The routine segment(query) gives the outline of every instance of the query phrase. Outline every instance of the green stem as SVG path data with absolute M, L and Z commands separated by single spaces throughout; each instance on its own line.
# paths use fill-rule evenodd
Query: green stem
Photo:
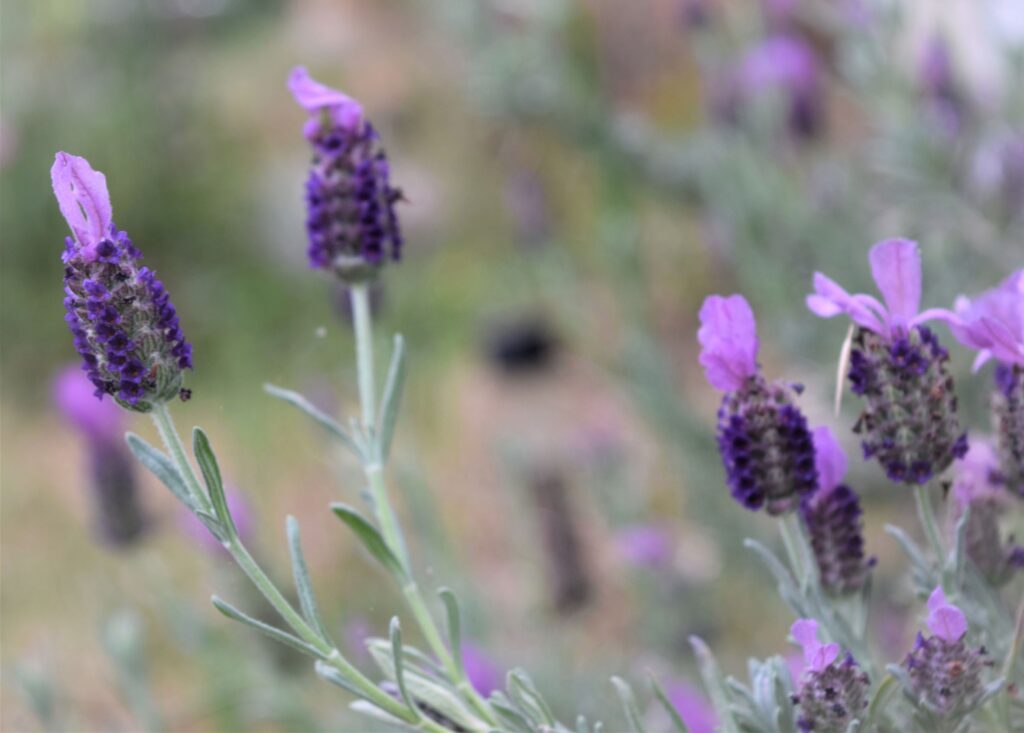
M 943 571 L 945 563 L 945 554 L 939 533 L 930 494 L 930 484 L 917 485 L 914 490 L 915 502 L 919 518 L 931 549 L 937 560 L 939 573 Z
M 436 733 L 446 730 L 415 712 L 382 690 L 345 659 L 337 648 L 320 636 L 289 603 L 243 545 L 237 535 L 232 535 L 225 543 L 226 548 L 243 571 L 294 632 L 320 654 L 325 662 L 339 670 L 367 700 L 392 715 L 413 726 Z M 170 455 L 184 479 L 190 491 L 196 494 L 198 502 L 212 514 L 213 510 L 185 453 L 184 449 L 166 404 L 156 408 L 151 414 Z
M 796 580 L 802 589 L 806 590 L 809 586 L 813 579 L 813 575 L 816 571 L 812 560 L 808 556 L 802 534 L 799 517 L 796 512 L 791 512 L 779 517 L 780 533 L 788 559 Z
M 358 376 L 358 382 L 362 414 L 363 427 L 371 441 L 376 432 L 375 415 L 376 398 L 372 333 L 372 319 L 369 298 L 369 287 L 365 282 L 351 286 L 350 291 L 356 341 Z
M 371 446 L 368 456 L 364 457 L 362 464 L 372 499 L 375 513 L 383 539 L 402 565 L 404 577 L 398 578 L 405 599 L 430 649 L 440 661 L 446 673 L 476 711 L 491 725 L 497 725 L 497 719 L 487 704 L 471 684 L 446 645 L 438 628 L 413 577 L 411 562 L 398 519 L 390 502 L 384 480 L 379 437 L 375 422 L 376 395 L 375 391 L 372 316 L 370 309 L 368 284 L 352 285 L 350 290 L 356 343 L 358 382 L 364 429 Z
M 206 492 L 202 487 L 188 459 L 185 450 L 166 403 L 160 403 L 153 410 L 150 415 L 167 450 L 173 462 L 177 465 L 189 491 L 198 506 L 205 512 L 212 515 L 214 511 Z

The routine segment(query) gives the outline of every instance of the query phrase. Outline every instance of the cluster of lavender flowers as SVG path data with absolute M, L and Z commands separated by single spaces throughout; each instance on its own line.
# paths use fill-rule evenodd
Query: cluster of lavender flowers
M 993 597 L 1024 563 L 1024 549 L 1001 537 L 998 519 L 1005 502 L 1024 497 L 1024 269 L 981 297 L 959 299 L 953 309 L 920 310 L 921 266 L 916 244 L 895 238 L 873 246 L 868 259 L 882 298 L 849 292 L 818 272 L 807 306 L 825 319 L 844 313 L 852 319 L 847 379 L 865 405 L 852 430 L 860 437 L 864 458 L 878 460 L 890 481 L 915 487 L 933 559 L 906 538 L 920 589 L 928 596 L 927 628 L 900 665 L 889 665 L 887 679 L 900 682 L 907 710 L 871 710 L 886 685 L 871 657 L 862 613 L 875 560 L 866 554 L 860 498 L 844 481 L 848 459 L 828 426 L 812 427 L 797 404 L 802 387 L 762 375 L 755 313 L 743 296 L 709 296 L 700 312 L 700 361 L 711 384 L 724 393 L 718 415 L 718 443 L 730 492 L 743 507 L 781 518 L 790 568 L 757 544 L 798 617 L 791 636 L 803 648 L 806 666 L 795 685 L 780 662 L 751 663 L 752 687 L 722 682 L 703 642 L 694 641 L 721 730 L 850 732 L 871 722 L 884 730 L 911 719 L 919 729 L 953 731 L 1003 689 L 1004 680 L 990 679 L 988 652 L 974 640 L 997 632 L 985 627 L 999 616 L 998 600 L 985 607 L 972 583 L 979 577 Z M 394 206 L 402 196 L 390 183 L 387 159 L 358 102 L 315 81 L 299 66 L 289 78 L 289 88 L 310 115 L 304 131 L 315 152 L 306 188 L 310 263 L 351 285 L 362 421 L 351 420 L 349 430 L 296 393 L 269 386 L 267 390 L 309 414 L 360 460 L 369 489 L 375 523 L 344 503 L 330 507 L 396 581 L 431 653 L 405 648 L 397 616 L 386 639 L 368 639 L 367 648 L 387 679 L 375 682 L 349 662 L 320 618 L 294 518 L 286 523 L 298 604 L 281 592 L 244 546 L 249 532 L 242 505 L 226 489 L 206 433 L 195 428 L 192 451 L 200 471 L 193 469 L 167 409 L 171 399 L 189 394 L 181 385 L 192 356 L 165 288 L 149 269 L 138 265 L 142 255 L 113 223 L 105 178 L 84 159 L 59 152 L 52 172 L 54 193 L 72 232 L 64 255 L 67 319 L 96 397 L 112 396 L 124 409 L 151 413 L 167 453 L 129 434 L 130 449 L 177 497 L 197 521 L 190 531 L 204 531 L 240 566 L 289 628 L 271 626 L 214 597 L 220 612 L 315 659 L 317 674 L 359 698 L 355 708 L 395 726 L 426 731 L 565 731 L 526 674 L 509 672 L 506 691 L 480 683 L 472 648 L 462 648 L 459 604 L 445 589 L 446 639 L 423 600 L 383 478 L 401 394 L 405 355 L 398 337 L 383 395 L 375 390 L 368 284 L 388 259 L 399 259 L 402 241 Z M 976 369 L 992 358 L 998 362 L 992 404 L 996 448 L 969 441 L 959 419 L 949 354 L 925 321 L 944 321 L 958 341 L 977 351 Z M 957 460 L 955 550 L 947 554 L 936 531 L 927 492 Z M 615 678 L 632 732 L 644 733 L 631 688 Z M 654 687 L 680 732 L 687 728 L 664 692 Z M 804 126 L 807 104 L 796 100 L 794 123 Z M 1002 650 L 1015 655 L 1020 640 L 998 639 Z M 790 49 L 781 73 L 802 64 Z M 1009 728 L 1012 715 L 996 711 Z M 584 718 L 576 730 L 592 730 Z M 1014 674 L 1013 656 L 1004 668 Z
M 935 557 L 930 561 L 900 530 L 894 530 L 911 551 L 919 583 L 941 581 L 927 600 L 929 636 L 919 635 L 914 648 L 890 674 L 900 680 L 920 730 L 956 730 L 1003 682 L 984 680 L 990 663 L 984 648 L 967 644 L 968 624 L 964 611 L 947 601 L 944 590 L 958 594 L 980 621 L 978 637 L 991 632 L 982 626 L 1002 613 L 997 590 L 1024 566 L 1024 549 L 1001 534 L 999 519 L 1010 502 L 1020 500 L 1021 447 L 1024 431 L 1020 416 L 1022 366 L 1024 362 L 1024 270 L 1018 271 L 994 289 L 975 298 L 959 297 L 954 308 L 921 310 L 921 262 L 916 243 L 895 238 L 874 245 L 868 259 L 883 300 L 864 294 L 851 294 L 823 274 L 816 272 L 807 305 L 814 314 L 827 319 L 844 312 L 853 320 L 844 357 L 850 389 L 865 405 L 852 429 L 860 438 L 864 460 L 876 459 L 892 482 L 916 487 L 922 523 Z M 820 615 L 794 623 L 792 634 L 807 656 L 807 671 L 792 698 L 799 712 L 794 722 L 801 731 L 846 731 L 865 722 L 870 689 L 882 683 L 867 672 L 874 668 L 861 630 L 845 616 L 834 600 L 866 595 L 873 558 L 866 558 L 862 511 L 857 494 L 842 482 L 847 467 L 845 455 L 830 427 L 811 430 L 784 383 L 766 387 L 757 362 L 758 342 L 752 309 L 742 295 L 708 297 L 700 314 L 700 360 L 710 384 L 725 393 L 718 416 L 718 442 L 730 492 L 744 507 L 776 515 L 799 514 L 799 535 L 785 534 L 792 568 L 771 562 L 784 596 L 796 612 Z M 977 438 L 970 443 L 959 419 L 949 354 L 925 321 L 944 321 L 959 342 L 978 351 L 975 371 L 991 358 L 997 360 L 991 410 L 997 450 Z M 955 549 L 948 556 L 934 524 L 928 487 L 951 485 L 941 477 L 955 463 L 954 500 L 950 513 Z M 966 563 L 993 605 L 979 612 L 978 590 L 963 568 Z M 813 561 L 813 579 L 801 578 L 800 544 Z M 818 641 L 819 620 L 826 626 L 833 643 Z M 857 645 L 841 658 L 839 641 Z

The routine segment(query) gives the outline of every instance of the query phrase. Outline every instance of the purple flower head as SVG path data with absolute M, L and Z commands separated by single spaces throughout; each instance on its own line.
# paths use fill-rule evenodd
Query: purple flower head
M 757 373 L 758 340 L 754 315 L 750 305 L 742 295 L 735 294 L 727 297 L 713 295 L 706 298 L 699 314 L 701 326 L 698 332 L 698 339 L 702 347 L 699 359 L 708 380 L 715 388 L 726 392 L 739 390 L 746 381 Z
M 94 387 L 79 366 L 68 366 L 60 372 L 53 382 L 53 399 L 58 409 L 67 422 L 82 433 L 91 442 L 107 444 L 118 443 L 122 441 L 125 428 L 124 413 L 112 402 L 99 399 L 95 393 Z
M 807 733 L 811 731 L 846 731 L 853 720 L 859 719 L 868 704 L 867 693 L 869 682 L 867 676 L 857 665 L 849 653 L 839 662 L 840 647 L 837 643 L 822 644 L 817 637 L 818 623 L 812 619 L 799 619 L 791 626 L 791 636 L 802 648 L 806 664 L 798 690 L 792 699 L 799 709 L 797 724 L 800 731 Z
M 673 552 L 672 536 L 663 527 L 653 524 L 637 524 L 629 527 L 619 532 L 615 539 L 615 543 L 621 557 L 634 566 L 655 569 L 664 568 L 671 560 Z
M 801 498 L 818 488 L 813 445 L 805 417 L 793 403 L 793 394 L 798 391 L 790 385 L 768 382 L 759 374 L 757 360 L 758 343 L 754 315 L 747 301 L 740 295 L 725 296 L 708 296 L 701 309 L 698 339 L 702 347 L 699 360 L 711 385 L 725 392 L 718 415 L 718 443 L 731 492 L 738 501 L 752 511 L 765 507 L 770 514 L 782 514 L 796 509 Z
M 462 649 L 463 664 L 470 683 L 478 693 L 486 697 L 490 695 L 493 691 L 501 689 L 503 678 L 503 672 L 483 650 L 472 642 L 463 642 Z
M 921 294 L 921 263 L 917 243 L 904 239 L 889 239 L 875 244 L 870 251 L 869 260 L 875 282 L 884 299 L 884 305 L 872 296 L 865 294 L 849 294 L 843 288 L 820 272 L 814 274 L 814 293 L 807 297 L 807 305 L 812 312 L 823 318 L 829 318 L 845 312 L 858 325 L 886 338 L 891 339 L 926 321 L 938 318 L 949 320 L 948 310 L 930 309 L 919 313 Z
M 818 427 L 813 433 L 819 484 L 819 489 L 801 500 L 800 511 L 814 555 L 821 584 L 824 590 L 832 595 L 843 595 L 859 591 L 866 583 L 869 571 L 875 562 L 874 558 L 865 558 L 862 514 L 858 494 L 841 482 L 846 472 L 846 456 L 831 430 L 826 427 Z
M 714 733 L 718 721 L 715 711 L 701 691 L 691 684 L 682 680 L 670 680 L 665 685 L 665 692 L 670 702 L 682 719 L 691 733 Z
M 836 643 L 822 644 L 818 638 L 818 622 L 812 619 L 799 619 L 792 624 L 791 631 L 792 638 L 802 647 L 805 663 L 805 673 L 815 672 L 821 673 L 837 659 L 841 647 Z
M 818 133 L 823 123 L 823 92 L 819 60 L 813 48 L 799 36 L 788 34 L 779 34 L 767 38 L 750 50 L 742 59 L 732 83 L 739 107 L 754 102 L 767 95 L 779 95 L 785 103 L 789 128 L 795 138 L 812 138 Z
M 858 327 L 853 338 L 848 376 L 853 392 L 865 399 L 866 406 L 853 430 L 863 435 L 862 446 L 865 458 L 876 457 L 892 481 L 907 483 L 923 483 L 947 468 L 955 458 L 962 457 L 968 447 L 966 435 L 959 426 L 953 381 L 946 366 L 949 356 L 933 332 L 922 323 L 933 318 L 952 319 L 952 314 L 940 308 L 919 312 L 921 289 L 921 267 L 917 245 L 909 240 L 895 239 L 880 242 L 871 249 L 869 258 L 874 278 L 883 296 L 884 304 L 868 294 L 851 294 L 821 273 L 814 274 L 814 293 L 807 297 L 807 305 L 814 314 L 827 318 L 846 312 Z
M 974 366 L 976 370 L 989 359 L 994 358 L 1005 364 L 1024 366 L 1024 268 L 1012 274 L 996 287 L 972 299 L 960 295 L 955 304 L 955 318 L 950 318 L 950 326 L 954 335 L 962 344 L 979 352 Z
M 182 509 L 180 516 L 180 526 L 186 536 L 194 542 L 204 551 L 215 556 L 222 556 L 227 552 L 220 542 L 192 512 Z M 225 489 L 225 496 L 229 512 L 239 535 L 244 544 L 252 535 L 254 522 L 253 514 L 241 491 L 228 485 Z
M 927 602 L 928 615 L 927 624 L 932 634 L 950 643 L 958 642 L 966 633 L 967 629 L 966 617 L 960 609 L 949 603 L 941 587 L 936 587 L 930 596 Z
M 191 346 L 185 341 L 176 312 L 164 287 L 151 270 L 138 264 L 142 256 L 124 232 L 117 229 L 111 220 L 111 208 L 105 178 L 83 158 L 59 152 L 51 171 L 54 193 L 74 236 L 67 238 L 64 255 L 65 315 L 84 368 L 99 396 L 110 394 L 125 408 L 143 412 L 186 392 L 181 389 L 184 370 L 192 367 Z
M 387 259 L 399 260 L 403 241 L 394 204 L 402 199 L 401 191 L 390 184 L 390 166 L 375 129 L 365 118 L 361 106 L 342 92 L 330 88 L 312 79 L 304 67 L 296 67 L 290 74 L 288 85 L 296 101 L 312 115 L 304 127 L 304 134 L 313 146 L 313 159 L 306 185 L 308 255 L 311 267 L 332 271 L 349 283 L 371 280 Z

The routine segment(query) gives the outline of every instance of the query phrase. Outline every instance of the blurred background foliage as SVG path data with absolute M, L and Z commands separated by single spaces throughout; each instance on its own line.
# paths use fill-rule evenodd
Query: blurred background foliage
M 917 238 L 925 259 L 925 305 L 949 305 L 957 294 L 987 288 L 1024 258 L 1024 21 L 1013 1 L 956 2 L 615 0 L 37 0 L 3 6 L 0 168 L 2 383 L 2 624 L 4 729 L 355 730 L 340 696 L 295 661 L 221 620 L 206 602 L 211 591 L 259 605 L 231 570 L 183 533 L 169 496 L 140 476 L 150 531 L 130 549 L 104 546 L 92 531 L 83 446 L 51 406 L 51 378 L 74 357 L 61 310 L 59 257 L 65 232 L 47 175 L 56 149 L 83 155 L 108 175 L 115 215 L 170 289 L 195 352 L 194 399 L 178 408 L 179 422 L 205 425 L 260 527 L 258 549 L 284 568 L 283 516 L 300 518 L 322 605 L 359 660 L 360 635 L 381 633 L 398 600 L 325 511 L 327 501 L 358 496 L 356 473 L 303 420 L 261 393 L 266 380 L 299 388 L 333 411 L 354 407 L 354 365 L 343 292 L 304 264 L 302 185 L 309 153 L 284 78 L 295 63 L 361 100 L 384 139 L 405 195 L 406 261 L 387 271 L 377 294 L 382 334 L 404 332 L 412 365 L 394 480 L 427 585 L 453 585 L 467 604 L 470 634 L 499 668 L 526 666 L 566 719 L 576 712 L 613 718 L 608 674 L 694 680 L 685 638 L 699 632 L 734 669 L 746 655 L 782 652 L 790 618 L 740 540 L 772 529 L 728 499 L 713 442 L 715 400 L 696 363 L 696 310 L 707 293 L 743 291 L 757 310 L 767 372 L 807 384 L 804 404 L 814 422 L 852 425 L 854 409 L 830 413 L 842 326 L 813 319 L 802 304 L 814 270 L 827 271 L 853 291 L 871 291 L 866 248 L 885 235 Z M 911 596 L 883 520 L 908 514 L 910 497 L 893 493 L 875 467 L 855 465 L 851 481 L 867 495 L 869 548 L 879 556 L 877 642 L 902 648 Z M 983 432 L 987 376 L 970 378 L 968 354 L 954 356 L 966 410 Z M 762 52 L 765 41 L 799 42 L 813 68 Z

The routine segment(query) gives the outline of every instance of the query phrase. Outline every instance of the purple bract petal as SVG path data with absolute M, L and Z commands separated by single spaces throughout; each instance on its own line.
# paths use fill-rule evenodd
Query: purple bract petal
M 957 319 L 950 324 L 954 335 L 964 345 L 980 352 L 976 368 L 992 357 L 1006 363 L 1024 365 L 1024 268 L 1012 274 L 996 287 L 972 299 L 962 296 L 957 299 L 955 306 Z
M 93 247 L 110 232 L 112 214 L 111 204 L 104 174 L 94 170 L 86 159 L 63 152 L 57 152 L 51 171 L 51 181 L 61 212 L 71 229 L 79 246 L 83 251 L 91 253 Z M 95 257 L 85 254 L 87 260 Z
M 317 116 L 320 112 L 325 110 L 329 112 L 335 124 L 346 129 L 353 130 L 359 126 L 363 118 L 362 106 L 355 100 L 338 90 L 333 89 L 314 80 L 304 66 L 297 66 L 290 72 L 288 86 L 297 102 L 312 115 Z M 311 130 L 308 123 L 304 130 L 307 138 L 311 137 L 311 132 L 315 134 L 318 125 L 314 124 Z
M 934 635 L 948 642 L 953 643 L 963 637 L 967 629 L 966 619 L 962 611 L 954 605 L 949 604 L 941 587 L 936 587 L 929 598 L 927 604 L 929 613 L 927 621 L 928 627 Z
M 890 239 L 878 243 L 870 250 L 869 259 L 874 279 L 885 300 L 891 321 L 891 325 L 908 325 L 918 312 L 921 298 L 921 263 L 917 243 L 904 239 Z
M 483 696 L 489 696 L 492 692 L 501 688 L 503 678 L 503 674 L 501 670 L 482 649 L 472 642 L 466 641 L 462 644 L 462 653 L 463 663 L 467 678 L 476 691 Z
M 682 719 L 691 733 L 713 733 L 717 724 L 717 715 L 705 696 L 694 685 L 682 680 L 673 680 L 665 683 L 665 694 Z
M 757 373 L 757 362 L 758 342 L 754 315 L 747 301 L 740 295 L 723 296 L 713 295 L 706 298 L 700 312 L 701 327 L 698 331 L 698 339 L 702 347 L 699 359 L 708 380 L 715 388 L 725 391 L 734 391 L 740 388 L 747 379 Z
M 818 622 L 812 619 L 799 619 L 791 626 L 791 634 L 794 640 L 802 647 L 807 670 L 814 672 L 822 672 L 835 661 L 839 654 L 840 648 L 837 643 L 823 644 L 817 638 Z
M 852 295 L 836 283 L 822 273 L 815 273 L 813 280 L 815 292 L 807 297 L 806 304 L 811 311 L 820 317 L 830 318 L 845 312 L 858 325 L 878 333 L 885 333 L 886 326 L 867 304 L 869 300 L 863 296 Z
M 95 393 L 95 387 L 79 366 L 69 366 L 60 372 L 53 384 L 53 399 L 60 412 L 69 423 L 86 435 L 89 440 L 99 441 L 104 444 L 121 443 L 124 430 L 124 412 L 112 400 L 101 400 Z
M 840 484 L 847 471 L 847 457 L 832 430 L 824 425 L 815 429 L 813 435 L 820 490 L 828 490 Z

